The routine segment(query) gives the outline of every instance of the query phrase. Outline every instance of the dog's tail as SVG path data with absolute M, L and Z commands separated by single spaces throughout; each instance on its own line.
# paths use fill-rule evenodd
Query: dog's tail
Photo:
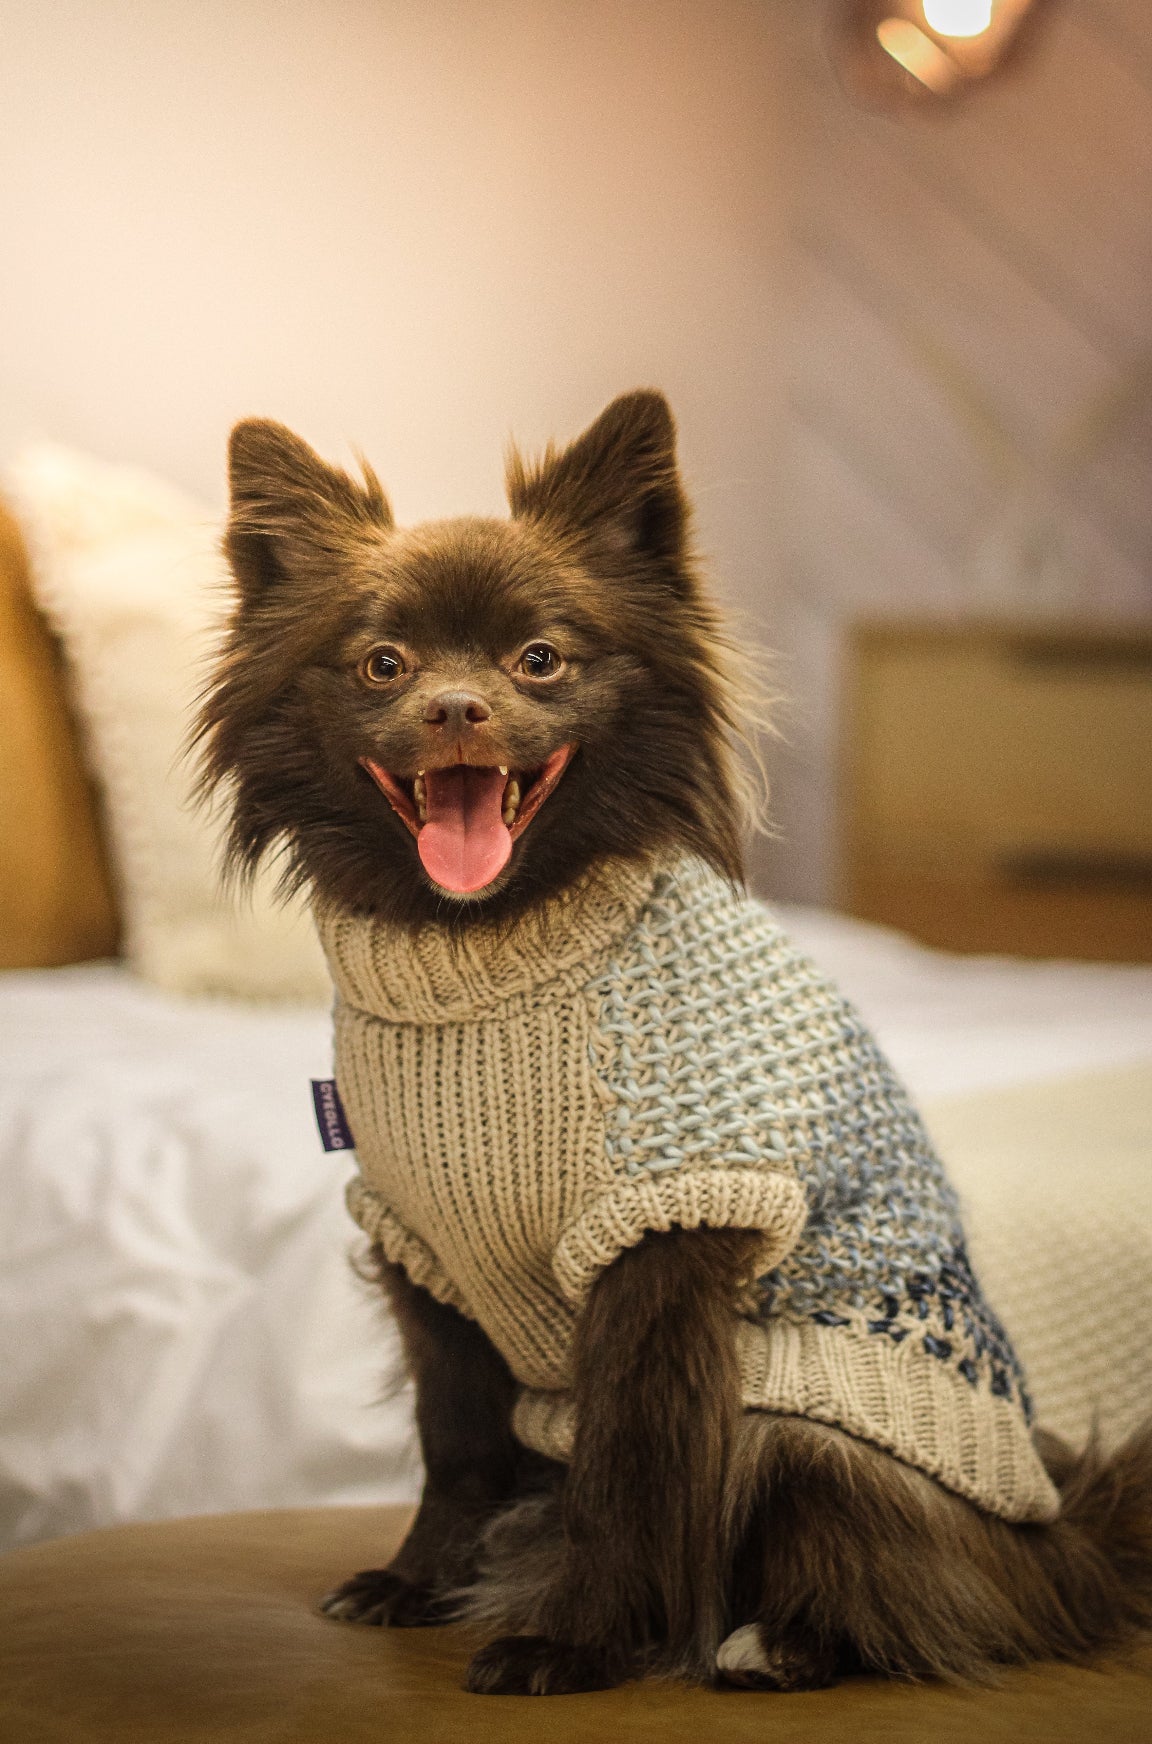
M 1148 1421 L 1110 1455 L 1103 1456 L 1095 1437 L 1078 1457 L 1047 1436 L 1040 1443 L 1040 1450 L 1061 1496 L 1061 1517 L 1035 1539 L 1031 1547 L 1063 1612 L 1056 1632 L 1067 1633 L 1066 1646 L 1074 1655 L 1117 1644 L 1152 1626 L 1152 1420 Z
M 1061 1514 L 1052 1522 L 1013 1524 L 979 1510 L 918 1471 L 839 1431 L 804 1420 L 750 1413 L 743 1437 L 748 1547 L 740 1552 L 760 1593 L 738 1598 L 736 1621 L 755 1616 L 761 1654 L 751 1660 L 748 1628 L 738 1629 L 719 1650 L 722 1673 L 752 1671 L 779 1687 L 811 1687 L 812 1666 L 960 1682 L 994 1682 L 1005 1665 L 1048 1659 L 1085 1663 L 1152 1627 L 1152 1422 L 1106 1458 L 1094 1442 L 1078 1456 L 1048 1435 L 1037 1435 L 1037 1447 L 1061 1495 Z M 804 1658 L 806 1682 L 796 1682 L 797 1658 Z

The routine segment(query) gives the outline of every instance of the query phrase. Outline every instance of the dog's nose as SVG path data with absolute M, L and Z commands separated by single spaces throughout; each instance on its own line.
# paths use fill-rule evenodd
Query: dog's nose
M 461 688 L 444 690 L 435 694 L 427 702 L 423 717 L 425 724 L 437 727 L 445 727 L 454 732 L 462 731 L 466 726 L 482 724 L 491 718 L 492 711 L 490 705 L 478 692 Z

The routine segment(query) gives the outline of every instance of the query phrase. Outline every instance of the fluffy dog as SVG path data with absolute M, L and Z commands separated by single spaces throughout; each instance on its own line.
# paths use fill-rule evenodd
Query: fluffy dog
M 276 423 L 245 421 L 232 433 L 228 553 L 238 592 L 231 629 L 203 707 L 206 788 L 228 787 L 234 869 L 280 851 L 287 885 L 309 890 L 337 984 L 337 1067 L 364 1174 L 351 1193 L 414 1375 L 426 1483 L 415 1524 L 389 1567 L 359 1573 L 323 1601 L 329 1616 L 393 1626 L 428 1625 L 467 1612 L 494 1633 L 467 1673 L 472 1691 L 544 1694 L 603 1688 L 648 1671 L 776 1689 L 817 1688 L 847 1669 L 979 1680 L 1005 1662 L 1090 1656 L 1152 1621 L 1152 1434 L 1141 1433 L 1108 1462 L 1029 1434 L 1030 1406 L 1013 1352 L 969 1269 L 953 1198 L 921 1127 L 857 1017 L 742 892 L 743 805 L 730 651 L 694 560 L 670 412 L 660 394 L 621 397 L 569 448 L 509 466 L 510 520 L 462 519 L 401 531 L 371 470 L 357 482 Z

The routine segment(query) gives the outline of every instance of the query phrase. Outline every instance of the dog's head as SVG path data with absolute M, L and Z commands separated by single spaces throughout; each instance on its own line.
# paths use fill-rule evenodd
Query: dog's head
M 233 431 L 230 450 L 231 512 L 225 545 L 238 590 L 233 622 L 201 714 L 206 787 L 228 782 L 232 797 L 231 862 L 249 871 L 276 844 L 286 849 L 289 880 L 355 911 L 399 922 L 506 915 L 561 889 L 603 856 L 643 857 L 675 843 L 697 852 L 734 880 L 741 878 L 742 813 L 732 763 L 733 707 L 722 636 L 693 564 L 672 416 L 662 395 L 638 392 L 618 398 L 575 443 L 529 467 L 513 454 L 509 467 L 510 520 L 464 518 L 399 530 L 376 478 L 366 467 L 362 483 L 325 463 L 300 439 L 275 422 L 246 421 Z

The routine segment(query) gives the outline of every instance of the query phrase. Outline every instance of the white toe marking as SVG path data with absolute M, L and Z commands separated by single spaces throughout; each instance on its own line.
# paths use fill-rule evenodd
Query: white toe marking
M 730 1673 L 766 1673 L 770 1671 L 770 1663 L 762 1644 L 758 1628 L 754 1623 L 737 1629 L 725 1639 L 718 1650 L 716 1663 L 719 1671 Z

